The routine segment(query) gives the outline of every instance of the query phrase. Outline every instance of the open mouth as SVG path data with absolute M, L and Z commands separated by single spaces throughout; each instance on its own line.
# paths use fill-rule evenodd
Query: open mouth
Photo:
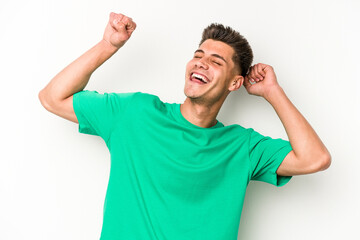
M 190 76 L 190 80 L 195 82 L 203 84 L 207 84 L 209 81 L 207 77 L 203 75 L 196 73 L 192 73 Z

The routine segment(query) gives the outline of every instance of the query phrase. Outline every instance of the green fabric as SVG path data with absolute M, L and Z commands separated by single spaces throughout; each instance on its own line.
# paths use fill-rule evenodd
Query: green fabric
M 190 123 L 181 115 L 180 104 L 163 103 L 157 96 L 141 93 L 128 93 L 124 94 L 112 93 L 99 94 L 95 91 L 83 91 L 74 95 L 73 102 L 74 109 L 79 122 L 79 132 L 98 135 L 104 139 L 111 155 L 111 169 L 104 207 L 104 214 L 101 240 L 156 240 L 236 240 L 246 188 L 250 180 L 259 180 L 278 186 L 286 184 L 292 178 L 277 176 L 276 170 L 291 149 L 289 142 L 284 140 L 265 137 L 251 129 L 246 129 L 238 125 L 224 126 L 220 121 L 212 128 L 202 128 Z

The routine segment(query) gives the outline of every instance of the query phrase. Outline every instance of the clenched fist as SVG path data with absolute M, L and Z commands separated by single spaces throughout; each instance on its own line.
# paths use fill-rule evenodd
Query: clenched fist
M 118 49 L 122 47 L 131 36 L 133 32 L 136 28 L 136 23 L 132 21 L 132 19 L 122 14 L 118 14 L 111 12 L 113 13 L 110 13 L 109 21 L 106 27 L 103 39 L 114 47 Z
M 245 77 L 244 86 L 249 94 L 260 96 L 267 98 L 270 93 L 276 89 L 280 88 L 273 68 L 269 65 L 259 63 L 254 65 L 250 68 L 249 72 Z

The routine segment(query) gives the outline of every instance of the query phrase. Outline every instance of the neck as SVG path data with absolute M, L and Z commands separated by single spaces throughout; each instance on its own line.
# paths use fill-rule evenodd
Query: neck
M 184 118 L 188 121 L 197 126 L 204 128 L 208 128 L 216 125 L 217 121 L 216 118 L 222 104 L 222 102 L 218 102 L 218 103 L 210 106 L 205 104 L 197 103 L 193 101 L 189 98 L 186 98 L 186 99 L 182 105 L 181 103 L 180 110 Z

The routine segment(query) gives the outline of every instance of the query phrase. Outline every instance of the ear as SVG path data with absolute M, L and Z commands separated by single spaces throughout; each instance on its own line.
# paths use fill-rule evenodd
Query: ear
M 240 75 L 236 75 L 230 82 L 228 90 L 231 91 L 235 91 L 239 89 L 243 84 L 244 80 L 244 77 Z

